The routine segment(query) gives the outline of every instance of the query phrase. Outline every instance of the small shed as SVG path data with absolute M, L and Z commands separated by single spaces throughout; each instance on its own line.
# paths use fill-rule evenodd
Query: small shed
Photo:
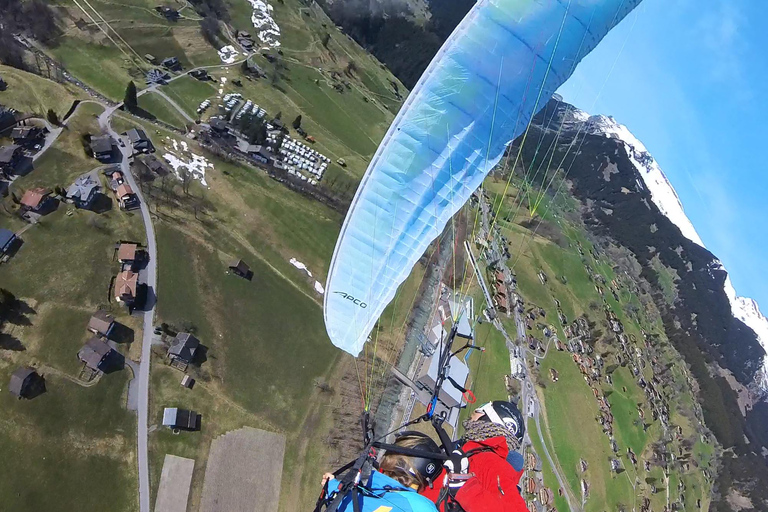
M 186 388 L 191 389 L 192 389 L 195 383 L 195 379 L 191 377 L 188 375 L 184 375 L 184 376 L 181 381 L 181 385 Z
M 253 274 L 249 266 L 242 260 L 238 259 L 233 261 L 229 265 L 229 270 L 234 274 L 240 277 L 250 280 Z
M 201 416 L 195 411 L 176 408 L 164 408 L 163 417 L 163 425 L 173 429 L 192 431 L 200 430 L 200 424 Z
M 200 341 L 195 336 L 190 333 L 178 333 L 174 339 L 168 352 L 168 356 L 172 359 L 178 359 L 187 363 L 190 363 L 194 360 L 195 354 L 200 345 Z
M 88 330 L 97 335 L 108 337 L 114 327 L 115 317 L 103 310 L 97 310 L 90 319 L 87 328 Z
M 42 377 L 36 373 L 35 369 L 30 367 L 22 367 L 14 371 L 10 378 L 9 389 L 10 393 L 20 399 L 30 397 L 31 392 L 35 385 Z
M 4 228 L 0 228 L 0 254 L 4 254 L 9 251 L 15 240 L 16 240 L 16 236 L 14 232 L 8 229 Z

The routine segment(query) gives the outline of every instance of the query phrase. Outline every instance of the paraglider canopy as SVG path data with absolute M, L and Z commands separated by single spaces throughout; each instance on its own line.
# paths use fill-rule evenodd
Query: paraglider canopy
M 358 355 L 377 320 L 419 258 L 503 156 L 507 144 L 525 131 L 531 118 L 573 72 L 577 63 L 598 44 L 605 34 L 639 4 L 640 0 L 479 0 L 445 43 L 405 102 L 375 154 L 352 203 L 336 245 L 327 282 L 324 308 L 325 324 L 332 343 L 353 355 Z

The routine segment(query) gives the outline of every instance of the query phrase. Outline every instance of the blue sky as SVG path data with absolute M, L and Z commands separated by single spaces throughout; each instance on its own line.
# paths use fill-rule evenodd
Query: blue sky
M 761 1 L 739 0 L 645 0 L 581 64 L 572 78 L 559 91 L 567 101 L 592 114 L 612 115 L 642 141 L 657 161 L 678 193 L 686 212 L 708 248 L 724 262 L 739 295 L 753 297 L 768 311 L 768 274 L 766 252 L 768 245 L 768 166 L 765 159 L 768 146 L 768 102 L 764 94 L 768 89 L 768 31 L 764 23 L 768 5 Z

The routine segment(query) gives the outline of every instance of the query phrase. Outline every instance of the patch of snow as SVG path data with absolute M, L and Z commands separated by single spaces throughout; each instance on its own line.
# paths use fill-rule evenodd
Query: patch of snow
M 623 142 L 628 155 L 638 171 L 654 202 L 661 212 L 675 224 L 688 239 L 701 246 L 706 247 L 684 212 L 683 206 L 673 187 L 657 163 L 644 146 L 625 126 L 618 123 L 611 117 L 597 115 L 586 118 L 586 128 L 589 133 L 606 136 Z M 768 319 L 761 313 L 755 300 L 738 296 L 729 276 L 724 283 L 724 290 L 729 300 L 733 316 L 746 324 L 754 332 L 764 349 L 768 352 Z M 768 391 L 768 356 L 757 378 L 757 384 L 764 390 Z M 575 108 L 571 113 L 575 118 L 583 120 L 585 113 Z M 724 266 L 718 260 L 716 267 L 725 271 Z
M 163 158 L 172 168 L 177 178 L 182 180 L 182 168 L 191 174 L 192 179 L 199 181 L 202 185 L 207 187 L 208 185 L 205 179 L 206 169 L 213 168 L 213 164 L 204 157 L 191 152 L 188 145 L 185 141 L 180 141 L 166 137 L 168 142 L 164 143 L 165 151 L 163 154 Z
M 264 45 L 264 49 L 279 47 L 280 28 L 272 17 L 273 9 L 272 5 L 268 4 L 263 0 L 248 0 L 253 9 L 251 21 L 256 30 L 256 34 L 259 39 Z
M 325 293 L 325 290 L 321 283 L 317 281 L 315 281 L 314 287 L 317 292 L 322 295 L 323 294 Z
M 226 64 L 233 64 L 237 58 L 240 54 L 233 45 L 227 45 L 218 50 L 218 54 L 222 62 Z
M 312 273 L 309 270 L 305 264 L 299 261 L 295 258 L 291 258 L 289 262 L 294 266 L 300 270 L 303 270 L 310 277 L 312 277 Z
M 650 192 L 653 201 L 662 213 L 670 219 L 681 231 L 683 235 L 700 246 L 706 247 L 685 213 L 681 202 L 676 192 L 657 163 L 644 146 L 625 126 L 618 123 L 611 117 L 598 115 L 589 117 L 587 123 L 587 132 L 595 134 L 599 134 L 622 141 L 632 162 L 638 170 L 646 186 Z

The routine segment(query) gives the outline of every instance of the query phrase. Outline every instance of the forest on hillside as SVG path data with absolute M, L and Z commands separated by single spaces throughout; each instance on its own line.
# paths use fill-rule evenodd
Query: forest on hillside
M 380 60 L 409 88 L 413 87 L 443 43 L 455 27 L 474 4 L 476 0 L 429 0 L 430 16 L 427 22 L 415 19 L 405 3 L 391 2 L 377 2 L 369 0 L 318 0 L 334 22 L 343 28 L 346 33 Z

